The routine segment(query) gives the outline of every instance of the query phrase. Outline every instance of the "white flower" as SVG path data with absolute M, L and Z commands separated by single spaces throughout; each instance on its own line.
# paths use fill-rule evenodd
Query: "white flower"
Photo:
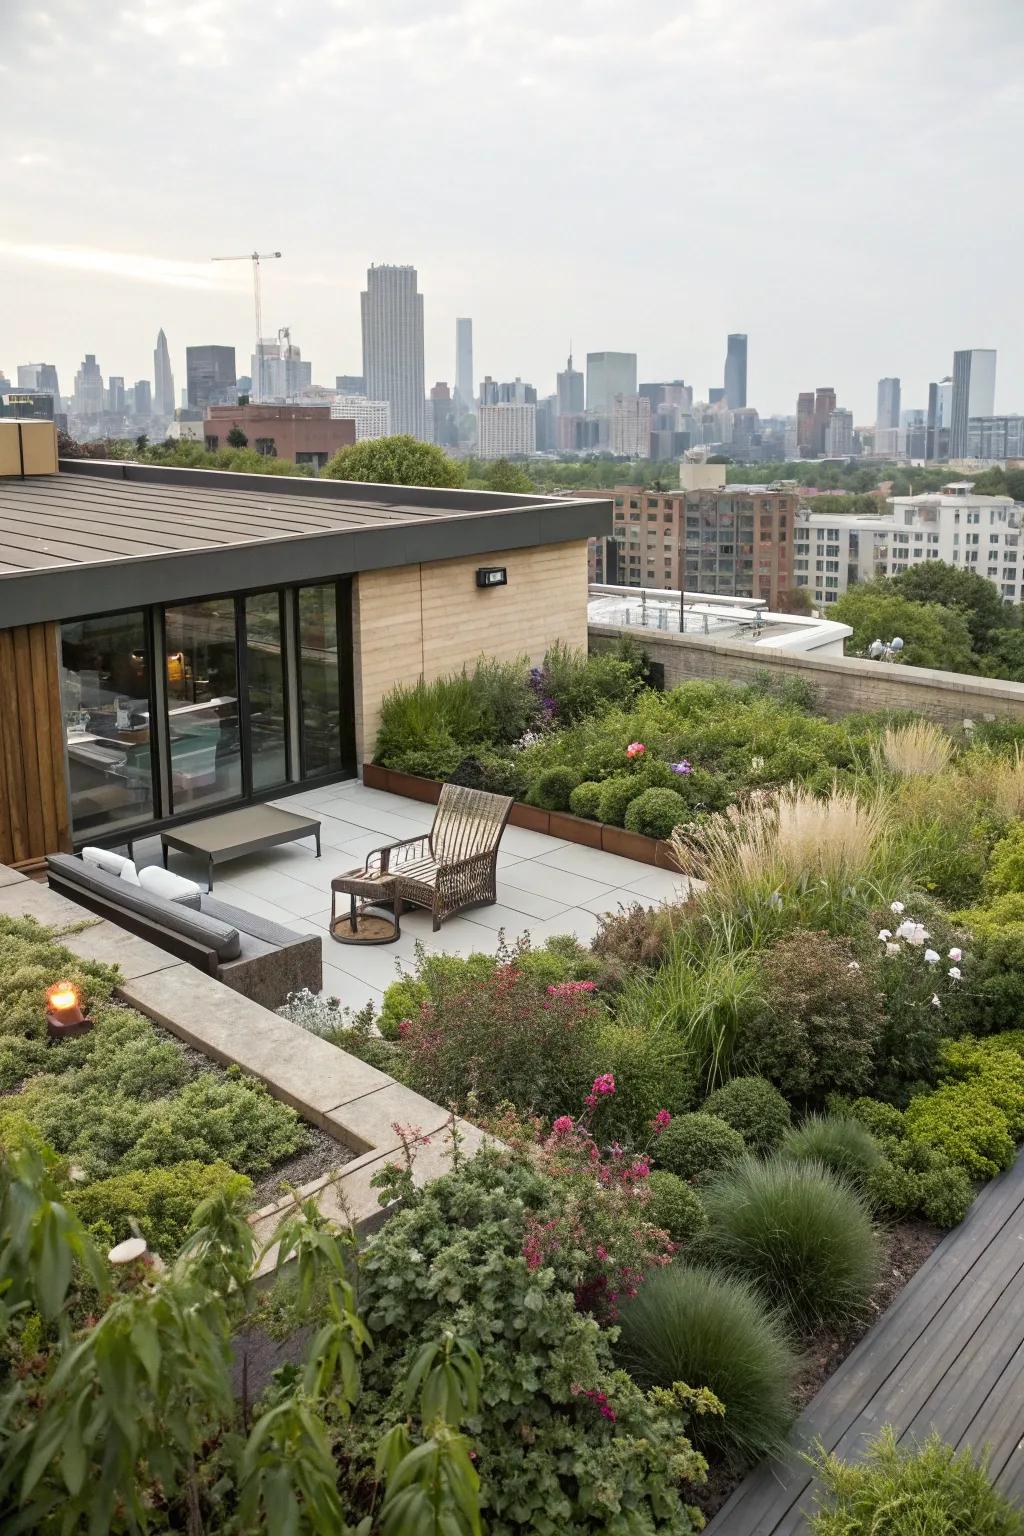
M 907 918 L 896 931 L 898 936 L 905 939 L 907 943 L 917 947 L 921 946 L 930 936 L 921 924 Z
M 949 950 L 948 957 L 954 964 L 959 964 L 962 958 L 962 952 L 960 948 L 954 947 Z
M 849 963 L 847 969 L 852 972 L 859 972 L 861 968 L 857 961 L 854 960 Z
M 938 953 L 931 949 L 927 949 L 924 954 L 924 961 L 930 965 L 937 963 L 940 957 Z
M 904 903 L 897 901 L 893 901 L 890 909 L 894 914 L 899 915 L 905 911 L 905 907 Z
M 883 942 L 886 942 L 891 939 L 892 935 L 891 930 L 884 928 L 878 932 L 878 939 Z
M 886 954 L 890 956 L 895 956 L 901 954 L 900 946 L 896 943 L 890 942 L 886 944 Z
M 931 1002 L 933 1007 L 941 1009 L 941 1003 L 939 998 L 937 994 L 933 994 Z
M 961 977 L 961 972 L 959 968 L 955 966 L 949 968 L 948 973 L 949 977 L 957 982 Z

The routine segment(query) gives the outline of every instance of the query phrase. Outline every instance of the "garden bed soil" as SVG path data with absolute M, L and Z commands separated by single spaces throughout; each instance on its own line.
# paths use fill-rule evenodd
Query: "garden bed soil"
M 351 1160 L 355 1154 L 350 1149 L 321 1129 L 305 1123 L 307 1138 L 306 1146 L 253 1182 L 252 1203 L 256 1210 L 280 1200 L 287 1192 L 285 1185 L 299 1188 L 320 1178 Z
M 580 845 L 595 848 L 642 863 L 674 871 L 678 869 L 670 843 L 603 823 L 578 817 L 566 812 L 551 812 L 515 800 L 509 819 L 509 825 L 537 832 Z M 364 762 L 361 778 L 366 786 L 428 803 L 437 803 L 442 782 Z
M 892 1303 L 900 1292 L 930 1255 L 944 1235 L 941 1230 L 921 1221 L 908 1220 L 894 1223 L 886 1230 L 880 1276 L 871 1296 L 867 1319 L 847 1330 L 821 1328 L 799 1339 L 803 1362 L 795 1384 L 794 1396 L 797 1413 L 802 1412 L 829 1378 Z M 710 1520 L 749 1473 L 749 1468 L 738 1470 L 710 1458 L 707 1482 L 693 1493 L 693 1500 Z

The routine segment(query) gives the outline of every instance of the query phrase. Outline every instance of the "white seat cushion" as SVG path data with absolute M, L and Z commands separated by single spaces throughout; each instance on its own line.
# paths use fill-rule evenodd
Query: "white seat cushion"
M 128 884 L 138 887 L 140 883 L 139 875 L 133 862 L 126 859 L 120 873 L 119 878 Z
M 201 889 L 196 883 L 158 866 L 148 866 L 139 871 L 139 883 L 145 891 L 168 900 L 193 904 L 201 893 Z
M 115 852 L 97 847 L 88 846 L 81 849 L 81 857 L 83 862 L 99 868 L 105 872 L 115 876 L 120 876 L 125 865 L 133 865 L 131 860 Z

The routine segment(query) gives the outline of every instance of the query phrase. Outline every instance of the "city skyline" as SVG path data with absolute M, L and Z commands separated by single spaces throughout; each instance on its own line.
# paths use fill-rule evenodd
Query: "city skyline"
M 999 56 L 1004 80 L 1017 79 L 1024 32 L 1008 0 L 981 0 L 962 46 L 947 46 L 961 19 L 950 0 L 900 10 L 865 0 L 827 17 L 809 0 L 779 0 L 738 16 L 716 0 L 669 15 L 651 0 L 626 11 L 568 0 L 505 11 L 492 0 L 426 0 L 416 10 L 385 0 L 355 26 L 346 6 L 288 15 L 288 67 L 281 69 L 279 13 L 226 0 L 128 9 L 115 37 L 83 26 L 76 0 L 45 0 L 5 17 L 1 75 L 19 143 L 0 168 L 0 199 L 11 214 L 0 242 L 0 366 L 53 358 L 65 382 L 87 352 L 126 379 L 148 375 L 153 335 L 163 325 L 181 378 L 185 346 L 216 338 L 247 360 L 254 344 L 248 271 L 208 261 L 218 251 L 281 248 L 285 257 L 264 274 L 265 333 L 290 325 L 321 382 L 360 366 L 359 291 L 370 262 L 415 264 L 425 298 L 425 376 L 454 382 L 453 320 L 473 316 L 477 376 L 525 377 L 550 390 L 572 333 L 575 349 L 637 351 L 641 379 L 685 377 L 700 398 L 721 381 L 725 335 L 750 334 L 749 400 L 765 413 L 791 412 L 799 390 L 830 380 L 860 423 L 871 421 L 878 377 L 900 376 L 909 406 L 925 407 L 928 382 L 949 373 L 954 349 L 996 347 L 1002 357 L 996 410 L 1013 410 L 1024 397 L 1024 317 L 1013 303 L 1021 217 L 990 146 L 1020 137 L 1021 92 L 991 89 L 990 58 Z M 943 214 L 958 186 L 999 209 L 998 229 L 964 255 L 961 238 L 942 238 Z M 351 156 L 315 125 L 329 119 L 340 92 L 352 116 L 376 123 L 373 156 Z M 672 154 L 685 196 L 665 197 L 666 152 L 635 155 L 636 141 L 663 144 L 668 87 L 685 102 Z M 475 118 L 542 122 L 544 131 L 487 141 L 488 170 L 461 125 Z M 626 187 L 640 240 L 591 233 Z M 770 173 L 738 182 L 727 167 L 748 164 L 753 143 Z M 230 182 L 209 147 L 220 140 L 232 155 Z M 628 134 L 610 102 L 632 101 Z M 842 176 L 835 175 L 835 145 L 852 148 Z M 461 102 L 454 118 L 441 109 L 453 92 Z M 721 111 L 723 81 L 732 86 L 730 112 Z M 758 225 L 772 228 L 771 241 L 753 242 Z M 893 219 L 912 238 L 894 240 Z

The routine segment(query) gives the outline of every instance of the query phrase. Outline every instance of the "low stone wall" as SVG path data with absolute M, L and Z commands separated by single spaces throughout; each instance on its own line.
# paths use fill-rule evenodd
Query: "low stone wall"
M 1024 685 L 924 668 L 781 650 L 729 640 L 591 625 L 589 629 L 590 650 L 608 649 L 627 633 L 639 641 L 653 661 L 663 666 L 666 689 L 693 679 L 749 682 L 759 673 L 800 678 L 815 687 L 821 712 L 836 720 L 848 714 L 884 710 L 912 710 L 946 726 L 960 726 L 966 718 L 977 722 L 993 718 L 1024 719 Z

